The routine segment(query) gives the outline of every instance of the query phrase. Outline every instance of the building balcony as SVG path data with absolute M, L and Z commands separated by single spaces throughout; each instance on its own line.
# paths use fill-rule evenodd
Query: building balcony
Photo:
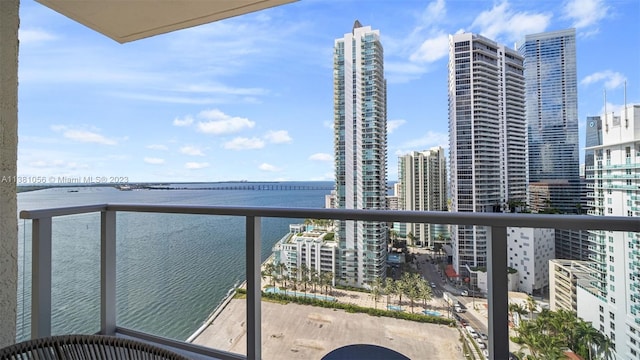
M 57 263 L 60 253 L 58 236 L 66 237 L 73 244 L 79 233 L 90 233 L 95 240 L 95 253 L 88 257 L 93 260 L 76 259 L 85 267 L 92 268 L 96 275 L 94 296 L 95 307 L 89 317 L 96 320 L 94 333 L 134 338 L 173 349 L 193 358 L 206 359 L 263 359 L 263 348 L 270 339 L 263 336 L 262 311 L 262 285 L 261 268 L 265 255 L 262 248 L 262 222 L 277 219 L 323 219 L 383 222 L 424 223 L 486 226 L 494 240 L 487 244 L 488 312 L 487 326 L 489 359 L 507 359 L 509 354 L 507 259 L 507 227 L 550 228 L 586 230 L 640 232 L 640 223 L 628 217 L 591 217 L 566 215 L 430 212 L 291 208 L 195 206 L 129 204 L 101 204 L 97 205 L 21 211 L 20 218 L 30 220 L 30 233 L 25 222 L 25 244 L 30 244 L 31 265 L 30 282 L 23 290 L 31 294 L 30 320 L 22 325 L 29 327 L 30 339 L 52 335 L 52 324 L 83 317 L 82 309 L 60 309 L 64 304 L 56 303 L 57 281 L 54 270 L 61 266 L 68 267 L 79 266 L 74 262 Z M 234 224 L 239 228 L 230 230 L 240 234 L 245 251 L 244 259 L 231 259 L 244 263 L 246 270 L 246 314 L 243 327 L 246 331 L 246 354 L 231 353 L 225 350 L 199 346 L 186 341 L 173 340 L 156 335 L 145 329 L 133 329 L 124 324 L 119 314 L 133 296 L 148 298 L 149 305 L 154 301 L 154 294 L 144 293 L 133 287 L 122 293 L 123 261 L 128 266 L 148 267 L 147 276 L 139 282 L 155 284 L 162 298 L 163 279 L 157 279 L 157 266 L 161 267 L 176 261 L 174 254 L 181 251 L 180 235 L 169 238 L 163 235 L 160 241 L 167 248 L 155 254 L 128 252 L 125 261 L 123 257 L 127 242 L 139 235 L 141 222 L 148 221 L 149 213 L 162 214 L 163 224 L 171 224 L 172 217 L 196 217 L 201 225 L 184 230 L 197 232 L 198 236 L 208 236 L 222 231 Z M 54 230 L 58 221 L 77 222 L 78 228 L 72 232 L 61 235 Z M 235 221 L 226 221 L 223 229 L 207 226 L 209 219 L 217 217 L 231 218 Z M 201 253 L 225 252 L 221 249 L 203 246 Z M 192 278 L 190 274 L 180 280 L 180 286 L 189 287 Z M 159 265 L 149 264 L 140 259 L 146 257 L 156 259 Z M 86 284 L 77 284 L 82 292 Z M 223 270 L 219 276 L 229 276 Z M 220 266 L 213 262 L 206 266 Z

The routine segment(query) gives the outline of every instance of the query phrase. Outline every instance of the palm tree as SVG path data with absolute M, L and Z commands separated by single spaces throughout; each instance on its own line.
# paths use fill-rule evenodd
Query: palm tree
M 309 275 L 311 284 L 313 287 L 312 291 L 313 291 L 314 294 L 316 291 L 316 286 L 319 282 L 319 275 L 317 270 L 313 268 L 312 267 L 309 271 Z
M 286 288 L 287 286 L 286 282 L 285 273 L 287 273 L 287 267 L 285 263 L 281 262 L 276 265 L 279 272 L 279 276 L 282 281 L 284 287 Z
M 377 302 L 380 295 L 381 295 L 382 289 L 383 284 L 381 278 L 377 277 L 376 277 L 371 284 L 371 293 L 374 299 L 374 309 L 377 309 Z
M 309 283 L 309 269 L 306 264 L 302 264 L 300 268 L 300 283 L 304 288 L 304 292 L 306 295 L 307 286 Z
M 405 277 L 406 287 L 405 289 L 407 297 L 410 299 L 411 312 L 413 312 L 414 306 L 414 301 L 419 298 L 420 293 L 419 292 L 418 284 L 421 277 L 416 273 L 412 274 L 406 273 L 408 276 Z
M 508 308 L 511 317 L 514 324 L 515 326 L 514 316 L 512 315 L 517 314 L 520 320 L 521 316 L 526 314 L 527 312 L 523 305 L 516 303 L 509 303 Z
M 533 318 L 533 313 L 537 308 L 537 302 L 533 298 L 532 296 L 528 296 L 526 302 L 526 307 L 529 312 L 530 316 L 530 320 L 534 319 Z
M 431 288 L 427 282 L 424 278 L 419 277 L 419 282 L 418 280 L 417 286 L 419 294 L 419 298 L 424 301 L 423 302 L 423 307 L 426 307 L 426 303 L 432 299 L 432 292 Z
M 263 272 L 270 278 L 272 285 L 272 287 L 275 287 L 275 276 L 274 276 L 276 269 L 276 267 L 272 261 L 269 262 L 264 265 L 264 270 Z
M 415 242 L 415 235 L 411 232 L 410 231 L 407 235 L 407 236 L 411 242 L 412 246 L 413 245 L 415 244 L 414 240 Z
M 395 281 L 391 278 L 387 277 L 385 280 L 383 288 L 385 293 L 387 296 L 387 307 L 389 306 L 390 300 L 390 296 L 396 293 L 395 286 Z
M 333 282 L 333 273 L 331 272 L 326 272 L 321 274 L 321 277 L 324 277 L 323 281 L 325 285 L 325 295 L 327 295 L 329 294 L 329 290 L 331 289 L 333 285 L 332 280 Z
M 293 291 L 297 290 L 297 284 L 299 283 L 298 276 L 298 268 L 294 267 L 292 268 L 291 268 L 289 272 L 290 274 L 289 278 L 292 288 Z
M 407 272 L 406 272 L 404 273 L 403 273 L 400 280 L 398 280 L 396 286 L 397 292 L 399 296 L 399 305 L 401 305 L 402 299 L 402 295 L 407 295 L 408 297 L 409 292 L 413 286 L 412 285 L 413 280 L 411 274 Z

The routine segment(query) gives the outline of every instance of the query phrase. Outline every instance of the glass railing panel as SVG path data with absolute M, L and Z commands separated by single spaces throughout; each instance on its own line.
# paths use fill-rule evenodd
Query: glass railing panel
M 80 333 L 92 334 L 100 331 L 100 213 L 95 213 L 55 217 L 52 222 L 52 290 L 51 294 L 52 308 L 52 335 Z
M 32 280 L 31 274 L 32 258 L 32 250 L 31 246 L 32 232 L 32 220 L 18 220 L 18 282 L 17 286 L 18 290 L 16 332 L 16 341 L 23 341 L 30 338 L 31 326 L 31 296 L 32 288 L 31 284 Z
M 76 334 L 84 333 L 89 334 L 98 332 L 100 328 L 100 238 L 100 214 L 93 213 L 58 217 L 52 220 L 51 287 L 51 335 L 75 333 Z M 19 261 L 17 328 L 17 340 L 25 340 L 31 337 L 32 272 L 32 220 L 19 221 Z
M 118 326 L 178 340 L 185 340 L 203 324 L 232 288 L 241 284 L 244 279 L 245 235 L 244 217 L 148 213 L 117 213 L 117 280 L 116 284 L 117 300 L 117 322 Z

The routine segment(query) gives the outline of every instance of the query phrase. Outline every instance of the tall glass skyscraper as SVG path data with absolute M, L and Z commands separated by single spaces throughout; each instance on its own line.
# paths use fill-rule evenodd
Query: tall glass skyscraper
M 343 38 L 335 40 L 334 53 L 334 114 L 336 194 L 336 204 L 337 208 L 356 209 L 386 209 L 387 123 L 386 96 L 386 81 L 384 77 L 383 54 L 379 31 L 363 26 L 356 20 L 351 33 L 345 34 Z M 337 239 L 339 246 L 336 276 L 343 284 L 361 287 L 379 277 L 384 278 L 386 271 L 386 262 L 388 231 L 387 224 L 383 222 L 339 221 Z
M 575 29 L 566 30 L 527 35 L 523 41 L 517 45 L 519 53 L 524 57 L 524 65 L 526 109 L 526 117 L 528 132 L 529 180 L 532 183 L 550 183 L 550 205 L 561 212 L 574 213 L 578 210 L 580 191 L 577 95 L 576 52 Z M 561 187 L 559 181 L 566 182 Z

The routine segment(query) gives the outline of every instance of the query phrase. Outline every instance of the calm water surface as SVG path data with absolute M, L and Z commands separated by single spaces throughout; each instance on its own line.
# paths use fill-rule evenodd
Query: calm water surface
M 242 217 L 131 213 L 117 213 L 117 301 L 118 325 L 176 339 L 184 340 L 199 327 L 232 287 L 245 279 L 245 223 Z M 91 333 L 99 331 L 99 237 L 100 215 L 96 213 L 60 217 L 53 220 L 52 302 L 53 311 L 52 330 L 53 334 L 72 333 Z M 123 191 L 106 187 L 84 188 L 56 188 L 18 194 L 18 210 L 24 210 L 68 206 L 106 203 L 298 207 L 320 208 L 324 206 L 324 196 L 330 192 L 331 182 L 287 183 L 282 185 L 306 185 L 323 187 L 323 190 L 145 190 Z M 23 339 L 29 336 L 31 263 L 31 221 L 19 220 L 19 287 L 18 338 Z M 288 225 L 302 221 L 298 219 L 262 219 L 262 260 L 270 255 L 272 245 L 288 231 Z M 207 187 L 224 185 L 209 183 Z

